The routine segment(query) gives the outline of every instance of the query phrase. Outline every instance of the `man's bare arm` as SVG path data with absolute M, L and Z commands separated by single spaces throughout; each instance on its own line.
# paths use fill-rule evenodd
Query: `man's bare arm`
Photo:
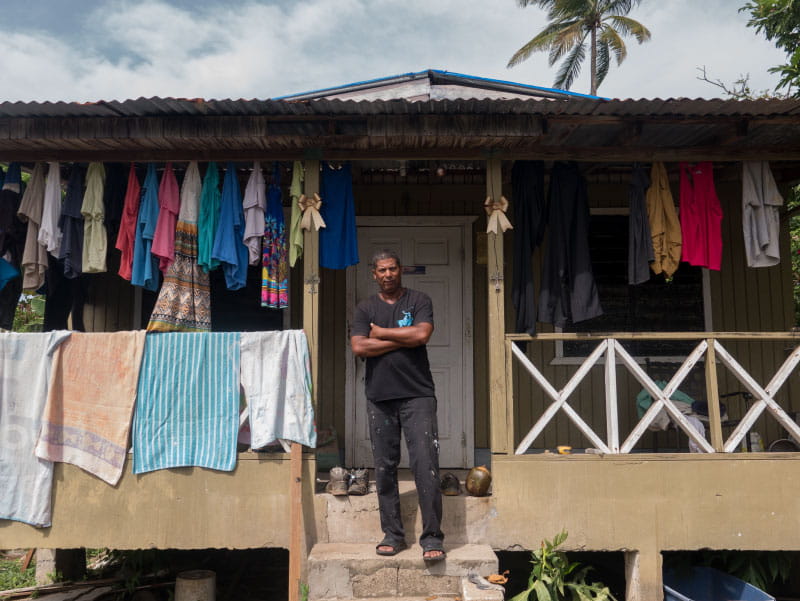
M 404 346 L 396 342 L 363 336 L 351 336 L 351 347 L 354 355 L 361 357 L 373 357 L 382 355 L 386 353 L 403 347 Z
M 433 332 L 433 324 L 426 322 L 421 323 L 409 326 L 390 328 L 386 328 L 371 324 L 370 339 L 375 339 L 394 342 L 405 348 L 420 346 L 427 344 Z

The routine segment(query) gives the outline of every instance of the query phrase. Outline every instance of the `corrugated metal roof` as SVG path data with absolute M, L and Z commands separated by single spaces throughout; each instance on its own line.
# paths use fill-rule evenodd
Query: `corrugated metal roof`
M 506 100 L 485 99 L 435 100 L 413 102 L 399 99 L 383 101 L 302 100 L 186 99 L 153 97 L 118 101 L 101 101 L 90 103 L 42 102 L 0 102 L 0 118 L 77 117 L 81 118 L 126 117 L 213 116 L 261 115 L 272 116 L 420 114 L 505 114 L 615 116 L 623 117 L 640 116 L 710 117 L 719 116 L 771 116 L 800 114 L 800 99 L 754 100 L 694 99 L 618 99 L 608 100 L 587 98 Z

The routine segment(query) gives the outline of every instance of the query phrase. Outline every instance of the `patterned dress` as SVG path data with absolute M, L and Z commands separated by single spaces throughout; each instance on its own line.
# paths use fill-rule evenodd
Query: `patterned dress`
M 188 166 L 181 190 L 181 203 L 175 235 L 175 260 L 168 268 L 155 306 L 147 327 L 147 331 L 211 331 L 211 308 L 209 275 L 197 264 L 198 244 L 198 231 L 197 224 L 201 183 L 197 162 L 192 161 Z
M 262 277 L 262 291 L 261 306 L 266 307 L 280 309 L 288 306 L 288 268 L 285 226 L 281 196 L 279 171 L 276 167 L 267 195 L 267 207 L 265 218 Z

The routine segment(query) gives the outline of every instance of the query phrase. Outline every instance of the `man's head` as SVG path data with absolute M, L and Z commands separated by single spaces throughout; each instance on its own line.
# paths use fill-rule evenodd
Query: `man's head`
M 378 284 L 382 293 L 390 295 L 398 291 L 401 287 L 402 266 L 398 254 L 394 251 L 385 249 L 375 253 L 372 258 L 371 264 L 373 277 Z

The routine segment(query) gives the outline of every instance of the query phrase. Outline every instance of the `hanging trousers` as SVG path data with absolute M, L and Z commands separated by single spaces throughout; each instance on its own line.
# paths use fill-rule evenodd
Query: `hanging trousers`
M 409 454 L 410 467 L 415 480 L 422 519 L 422 531 L 419 542 L 423 549 L 440 549 L 444 536 L 441 530 L 442 508 L 438 461 L 439 447 L 436 411 L 436 399 L 432 397 L 419 397 L 375 402 L 368 400 L 368 412 L 381 526 L 386 540 L 394 542 L 405 541 L 405 535 L 401 515 L 397 470 L 401 455 L 401 430 L 404 435 Z

